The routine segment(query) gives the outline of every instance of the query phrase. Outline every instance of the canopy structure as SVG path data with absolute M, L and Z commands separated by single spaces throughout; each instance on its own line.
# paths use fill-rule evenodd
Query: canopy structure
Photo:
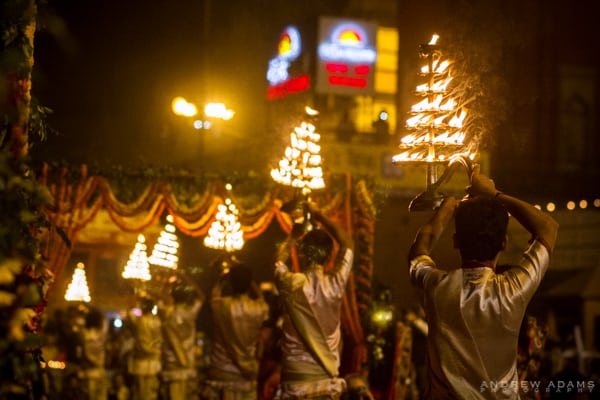
M 45 210 L 52 224 L 43 239 L 43 255 L 48 261 L 50 270 L 57 276 L 62 273 L 78 240 L 78 234 L 93 220 L 100 210 L 104 209 L 119 228 L 126 232 L 139 233 L 152 226 L 165 214 L 173 215 L 173 223 L 181 233 L 194 237 L 205 236 L 215 218 L 218 206 L 228 195 L 237 204 L 245 242 L 254 238 L 265 232 L 271 223 L 276 223 L 285 234 L 291 231 L 292 221 L 289 215 L 281 209 L 282 205 L 296 197 L 293 189 L 277 185 L 260 196 L 253 195 L 254 202 L 225 192 L 224 183 L 217 179 L 208 183 L 204 190 L 183 201 L 178 198 L 172 184 L 159 180 L 147 183 L 134 201 L 124 202 L 119 200 L 113 187 L 106 177 L 88 174 L 87 165 L 82 165 L 76 179 L 69 178 L 74 175 L 66 166 L 54 172 L 46 164 L 40 174 L 40 181 L 48 187 L 53 200 Z M 323 190 L 311 196 L 324 213 L 344 226 L 355 238 L 355 263 L 343 302 L 342 313 L 343 331 L 347 338 L 344 371 L 359 371 L 367 357 L 365 333 L 361 321 L 371 301 L 371 284 L 373 272 L 373 249 L 375 210 L 370 192 L 364 180 L 354 181 L 349 174 L 342 176 L 340 187 L 333 190 Z

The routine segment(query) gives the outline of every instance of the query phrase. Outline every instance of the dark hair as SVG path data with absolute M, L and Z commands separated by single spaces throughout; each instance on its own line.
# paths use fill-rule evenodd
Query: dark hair
M 243 294 L 248 292 L 250 288 L 252 280 L 252 270 L 247 266 L 243 264 L 234 264 L 230 269 L 229 276 L 232 292 L 234 296 Z
M 102 328 L 105 318 L 104 314 L 99 310 L 95 308 L 93 308 L 86 314 L 85 319 L 85 326 L 89 328 L 95 328 L 99 329 Z
M 306 234 L 302 239 L 299 244 L 300 249 L 307 258 L 309 265 L 314 263 L 319 264 L 324 264 L 328 259 L 333 249 L 333 240 L 329 234 L 323 230 L 319 229 L 313 229 Z
M 140 308 L 144 314 L 150 313 L 154 307 L 154 302 L 151 298 L 145 297 L 144 297 L 140 299 Z
M 508 222 L 508 214 L 499 201 L 494 198 L 478 196 L 460 202 L 455 213 L 455 224 L 457 244 L 463 260 L 471 260 L 482 261 L 494 259 L 502 249 L 506 237 Z
M 181 304 L 192 304 L 195 298 L 195 293 L 194 288 L 186 284 L 182 283 L 178 283 L 172 288 L 171 292 L 174 303 Z
M 370 392 L 368 379 L 360 373 L 350 373 L 344 377 L 347 384 L 347 388 L 346 392 L 342 396 L 342 400 L 366 400 L 373 399 L 372 393 Z

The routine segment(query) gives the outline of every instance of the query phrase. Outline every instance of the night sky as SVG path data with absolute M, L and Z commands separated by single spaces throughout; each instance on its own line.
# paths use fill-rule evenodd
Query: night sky
M 173 96 L 181 95 L 195 102 L 202 102 L 202 89 L 206 83 L 208 98 L 225 102 L 236 111 L 236 117 L 223 134 L 205 137 L 216 152 L 204 155 L 219 158 L 223 165 L 238 169 L 258 168 L 261 173 L 267 172 L 259 163 L 268 163 L 269 152 L 260 147 L 277 139 L 266 124 L 265 76 L 268 60 L 274 55 L 279 34 L 286 25 L 302 23 L 322 15 L 339 15 L 346 0 L 304 0 L 300 2 L 281 0 L 152 0 L 48 0 L 48 5 L 41 9 L 34 53 L 35 59 L 32 93 L 42 105 L 55 111 L 47 123 L 59 133 L 41 143 L 35 141 L 31 154 L 39 160 L 65 160 L 74 166 L 82 163 L 179 165 L 190 166 L 199 157 L 198 139 L 173 116 L 170 105 Z M 531 13 L 511 19 L 529 25 L 553 22 L 554 26 L 535 28 L 532 32 L 556 36 L 544 40 L 552 47 L 525 54 L 543 55 L 553 62 L 598 65 L 598 45 L 588 33 L 593 29 L 591 7 L 592 1 L 545 3 L 540 1 L 496 0 L 489 3 L 502 5 L 501 11 L 520 5 Z M 408 24 L 401 27 L 408 34 L 401 38 L 406 57 L 400 61 L 414 60 L 416 46 L 435 23 L 430 17 L 431 12 L 445 13 L 458 4 L 467 4 L 477 10 L 472 1 L 448 1 L 448 10 L 428 7 L 437 0 L 401 1 L 400 13 Z M 537 108 L 517 109 L 519 120 L 498 112 L 496 118 L 513 123 L 501 131 L 502 135 L 531 133 L 526 119 L 543 108 L 539 105 L 553 99 L 533 97 L 538 93 L 521 90 L 532 86 L 509 87 L 508 94 L 517 94 Z M 398 259 L 396 241 L 389 247 L 384 241 L 389 238 L 382 234 L 377 239 L 378 273 L 391 280 L 394 273 L 387 260 Z M 541 78 L 555 77 L 549 70 L 535 70 L 537 64 L 519 63 L 520 59 L 505 56 L 510 67 L 519 71 L 519 79 L 549 84 Z M 385 221 L 394 226 L 390 241 L 412 229 L 403 213 L 407 207 L 392 205 L 383 213 L 398 212 Z M 496 24 L 463 24 L 468 28 L 478 25 L 487 30 L 495 27 L 506 36 L 516 35 L 514 31 L 501 24 L 500 12 L 488 10 Z M 529 186 L 527 176 L 507 175 L 510 181 L 538 192 L 543 190 L 537 179 Z M 208 43 L 204 43 L 204 1 L 210 1 Z M 525 145 L 527 136 L 515 143 L 526 159 L 530 158 Z M 470 55 L 475 62 L 485 66 L 486 58 L 476 53 Z M 539 38 L 532 36 L 517 37 L 519 43 L 534 42 Z M 207 59 L 208 79 L 202 80 L 203 56 Z M 427 19 L 418 20 L 417 5 L 427 11 Z M 584 181 L 597 192 L 597 180 L 582 177 Z M 248 251 L 261 254 L 260 247 L 253 242 Z M 597 175 L 597 170 L 587 168 L 584 172 Z M 512 160 L 504 166 L 520 165 Z M 556 17 L 542 20 L 538 15 Z M 572 190 L 573 180 L 565 183 Z M 542 170 L 547 160 L 538 163 Z M 410 224 L 417 216 L 411 215 Z
M 266 65 L 275 52 L 278 36 L 286 24 L 297 22 L 335 6 L 339 1 L 313 2 L 318 8 L 304 2 L 301 15 L 298 6 L 276 1 L 257 1 L 252 4 L 238 0 L 223 2 L 210 1 L 206 34 L 207 44 L 203 44 L 204 2 L 187 0 L 172 1 L 104 0 L 75 1 L 69 0 L 50 0 L 49 5 L 40 10 L 39 31 L 36 35 L 33 93 L 40 103 L 54 111 L 49 121 L 50 127 L 58 131 L 32 150 L 32 154 L 51 160 L 66 160 L 75 164 L 96 161 L 130 164 L 149 163 L 184 163 L 198 156 L 198 140 L 187 127 L 182 131 L 181 122 L 171 113 L 171 100 L 179 94 L 198 104 L 202 103 L 202 91 L 205 87 L 210 101 L 222 101 L 236 111 L 236 116 L 222 136 L 206 136 L 211 145 L 226 154 L 246 149 L 257 150 L 266 140 L 264 100 Z M 203 81 L 203 56 L 206 56 L 207 79 Z
M 42 104 L 55 111 L 51 123 L 59 132 L 60 136 L 49 138 L 48 145 L 68 158 L 83 162 L 82 153 L 92 150 L 97 155 L 108 154 L 118 160 L 129 154 L 129 146 L 159 131 L 164 107 L 168 107 L 169 88 L 189 74 L 195 61 L 192 56 L 200 51 L 187 36 L 194 30 L 191 20 L 183 20 L 184 15 L 192 18 L 191 12 L 173 7 L 160 9 L 146 6 L 143 13 L 138 11 L 139 2 L 100 1 L 82 2 L 54 2 L 56 15 L 49 17 L 47 27 L 36 35 L 34 93 L 38 95 Z M 187 45 L 190 56 L 183 57 Z M 179 20 L 177 25 L 164 21 Z

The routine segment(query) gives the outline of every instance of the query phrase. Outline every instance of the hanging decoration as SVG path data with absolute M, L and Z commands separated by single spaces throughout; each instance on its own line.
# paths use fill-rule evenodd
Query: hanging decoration
M 435 190 L 450 177 L 447 173 L 438 180 L 438 166 L 452 166 L 457 160 L 470 170 L 470 162 L 476 155 L 478 140 L 467 138 L 466 120 L 467 111 L 463 104 L 460 91 L 450 89 L 453 80 L 452 71 L 453 61 L 445 57 L 441 48 L 437 43 L 439 36 L 434 34 L 429 44 L 420 45 L 419 57 L 426 61 L 419 74 L 424 82 L 416 87 L 416 94 L 421 100 L 412 106 L 409 113 L 410 117 L 406 122 L 406 128 L 410 133 L 403 137 L 399 146 L 403 151 L 392 158 L 393 164 L 419 164 L 427 166 L 427 192 L 411 202 L 410 210 L 429 209 L 438 206 L 444 197 Z M 451 173 L 451 168 L 446 168 L 446 172 Z
M 271 177 L 277 182 L 284 185 L 300 188 L 304 196 L 308 195 L 312 190 L 325 188 L 325 183 L 323 178 L 322 161 L 320 154 L 320 134 L 316 132 L 315 121 L 319 112 L 309 107 L 305 107 L 307 120 L 302 122 L 300 126 L 295 128 L 290 135 L 290 144 L 285 150 L 283 158 L 280 161 L 277 168 L 271 170 Z
M 176 228 L 173 224 L 173 215 L 168 215 L 166 219 L 166 223 L 158 238 L 157 242 L 154 246 L 150 257 L 148 261 L 150 264 L 175 270 L 178 265 L 178 253 L 179 245 L 178 238 L 176 234 Z
M 209 248 L 220 249 L 224 250 L 229 253 L 240 249 L 244 246 L 243 232 L 238 217 L 238 209 L 230 198 L 226 198 L 224 204 L 219 204 L 215 218 L 208 231 L 208 235 L 204 239 L 204 245 Z M 227 184 L 226 188 L 229 192 L 231 189 L 231 185 Z
M 127 263 L 122 273 L 122 277 L 126 279 L 136 279 L 142 281 L 149 281 L 151 277 L 147 253 L 147 247 L 145 241 L 145 237 L 143 234 L 139 234 L 136 243 Z
M 239 218 L 245 241 L 257 238 L 275 223 L 286 235 L 290 233 L 294 222 L 289 214 L 282 210 L 282 205 L 295 197 L 295 187 L 277 185 L 251 201 L 245 197 L 227 196 L 222 193 L 223 184 L 217 179 L 190 201 L 181 201 L 171 183 L 160 179 L 149 182 L 136 198 L 126 202 L 121 201 L 117 192 L 106 177 L 88 174 L 87 166 L 82 164 L 79 173 L 64 166 L 56 169 L 45 163 L 39 174 L 40 180 L 49 190 L 52 201 L 44 208 L 56 229 L 51 232 L 65 232 L 71 245 L 62 245 L 63 241 L 57 233 L 45 237 L 43 242 L 44 256 L 49 262 L 49 269 L 59 277 L 71 256 L 71 249 L 77 245 L 81 231 L 87 227 L 101 211 L 106 211 L 110 219 L 123 231 L 139 234 L 156 224 L 166 210 L 173 216 L 173 222 L 178 232 L 191 237 L 206 237 L 223 198 L 230 197 L 239 210 Z M 355 180 L 347 173 L 342 177 L 333 175 L 332 187 L 337 189 L 328 192 L 312 193 L 323 212 L 343 225 L 356 237 L 356 265 L 350 277 L 342 308 L 342 325 L 348 336 L 348 356 L 345 368 L 357 372 L 365 363 L 367 354 L 365 336 L 361 324 L 361 315 L 369 301 L 370 286 L 373 272 L 373 243 L 375 212 L 370 191 L 363 180 Z M 153 269 L 151 264 L 152 280 L 145 283 L 154 285 L 162 270 L 163 274 L 174 270 L 157 267 Z
M 71 283 L 68 286 L 67 290 L 65 294 L 65 300 L 70 301 L 86 302 L 90 302 L 91 300 L 85 272 L 85 267 L 83 263 L 79 262 L 76 267 L 74 271 Z

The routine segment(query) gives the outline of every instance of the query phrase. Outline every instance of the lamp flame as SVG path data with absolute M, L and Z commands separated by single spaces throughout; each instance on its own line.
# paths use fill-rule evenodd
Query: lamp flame
M 284 185 L 300 188 L 305 195 L 316 189 L 321 189 L 325 187 L 322 168 L 322 159 L 320 155 L 321 147 L 319 143 L 320 139 L 320 134 L 316 132 L 316 128 L 313 123 L 305 121 L 301 123 L 299 127 L 295 127 L 290 134 L 290 145 L 284 150 L 284 157 L 278 162 L 278 168 L 271 170 L 271 177 L 277 182 Z M 316 116 L 319 112 L 307 106 L 304 111 L 310 116 Z
M 461 155 L 470 156 L 471 149 L 464 144 L 467 136 L 464 126 L 468 115 L 466 109 L 462 107 L 459 100 L 448 92 L 449 86 L 453 80 L 452 71 L 453 60 L 446 59 L 437 46 L 439 36 L 434 34 L 428 45 L 422 47 L 421 57 L 426 58 L 426 64 L 420 68 L 420 74 L 426 77 L 426 82 L 417 86 L 415 94 L 423 99 L 410 107 L 410 115 L 405 124 L 408 134 L 401 139 L 399 146 L 404 151 L 392 157 L 392 163 L 410 162 L 415 163 L 434 163 L 445 164 L 454 156 Z
M 457 89 L 449 90 L 450 85 L 453 81 L 452 72 L 453 60 L 446 59 L 437 43 L 440 36 L 434 34 L 429 43 L 419 47 L 419 55 L 427 61 L 420 69 L 420 75 L 425 78 L 425 82 L 417 86 L 415 94 L 423 99 L 412 106 L 405 125 L 408 132 L 401 140 L 399 146 L 401 152 L 392 157 L 392 164 L 423 164 L 427 166 L 427 190 L 414 198 L 409 207 L 411 211 L 430 209 L 440 204 L 444 196 L 437 191 L 438 187 L 449 179 L 456 165 L 463 165 L 469 174 L 471 162 L 475 157 L 478 141 L 468 137 L 466 129 L 469 125 L 467 121 L 468 113 L 461 101 L 461 97 L 456 95 Z M 437 170 L 440 165 L 446 165 L 444 173 L 439 179 Z

